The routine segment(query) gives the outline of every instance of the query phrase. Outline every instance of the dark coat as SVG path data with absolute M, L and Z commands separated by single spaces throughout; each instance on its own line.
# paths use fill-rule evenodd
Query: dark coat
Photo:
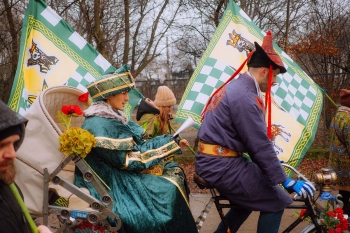
M 0 229 L 4 230 L 8 233 L 31 233 L 29 226 L 26 221 L 25 217 L 18 203 L 8 185 L 3 184 L 0 180 Z M 19 190 L 18 186 L 17 187 Z
M 214 156 L 210 156 L 203 154 L 197 152 L 196 157 L 195 166 L 196 172 L 232 202 L 249 209 L 257 211 L 276 212 L 281 210 L 293 202 L 283 189 L 277 185 L 285 181 L 287 177 L 281 165 L 271 142 L 267 135 L 267 128 L 264 115 L 265 113 L 263 101 L 259 98 L 253 79 L 245 73 L 221 89 L 221 93 L 209 107 L 198 133 L 198 137 L 206 143 L 219 145 L 241 153 L 247 152 L 251 158 L 252 162 L 241 155 L 235 158 Z

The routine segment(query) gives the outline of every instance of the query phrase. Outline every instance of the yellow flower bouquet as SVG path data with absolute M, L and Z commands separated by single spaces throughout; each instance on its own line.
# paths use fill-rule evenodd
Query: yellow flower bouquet
M 63 152 L 65 155 L 69 155 L 74 153 L 79 155 L 83 158 L 85 158 L 87 154 L 91 151 L 92 147 L 95 147 L 96 143 L 94 136 L 88 131 L 83 129 L 79 127 L 72 127 L 65 130 L 62 135 L 59 136 L 59 140 L 60 144 L 59 151 Z
M 58 118 L 61 122 L 62 125 L 66 127 L 66 129 L 59 137 L 59 141 L 60 145 L 58 150 L 64 153 L 65 155 L 76 154 L 84 158 L 90 152 L 92 148 L 96 146 L 96 141 L 93 135 L 88 131 L 79 127 L 70 127 L 72 117 L 76 117 L 82 115 L 82 112 L 78 105 L 68 105 L 66 106 L 62 106 L 61 112 L 58 112 Z

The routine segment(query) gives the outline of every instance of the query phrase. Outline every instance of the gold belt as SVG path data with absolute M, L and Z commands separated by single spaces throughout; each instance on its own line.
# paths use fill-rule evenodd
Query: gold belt
M 237 152 L 221 146 L 220 145 L 210 144 L 206 143 L 202 141 L 199 141 L 198 146 L 198 152 L 208 155 L 213 156 L 231 157 L 235 157 L 239 156 L 239 153 Z

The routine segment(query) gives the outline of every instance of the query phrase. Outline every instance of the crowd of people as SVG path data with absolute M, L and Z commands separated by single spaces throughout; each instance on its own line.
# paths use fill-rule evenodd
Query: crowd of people
M 84 112 L 85 119 L 81 127 L 91 133 L 96 138 L 96 145 L 88 154 L 85 159 L 87 163 L 109 187 L 114 203 L 111 210 L 120 216 L 122 223 L 121 232 L 178 232 L 191 233 L 198 232 L 189 204 L 189 192 L 185 171 L 172 159 L 175 154 L 181 154 L 181 147 L 190 145 L 186 139 L 173 138 L 172 117 L 172 109 L 176 102 L 175 94 L 166 86 L 159 86 L 154 101 L 148 98 L 142 99 L 139 105 L 135 122 L 127 118 L 123 111 L 129 99 L 128 93 L 135 85 L 127 64 L 112 73 L 105 74 L 86 86 L 93 102 Z M 315 190 L 313 184 L 299 180 L 294 180 L 287 177 L 277 156 L 267 132 L 266 111 L 262 93 L 270 90 L 278 74 L 287 72 L 283 62 L 273 48 L 271 33 L 267 33 L 261 46 L 255 42 L 255 49 L 247 59 L 247 72 L 240 74 L 235 82 L 229 82 L 218 89 L 208 102 L 203 113 L 202 123 L 198 132 L 199 144 L 195 159 L 195 171 L 208 183 L 240 208 L 230 209 L 226 215 L 231 232 L 237 232 L 252 211 L 260 211 L 257 229 L 258 233 L 277 233 L 279 228 L 284 209 L 293 202 L 285 190 L 303 197 L 312 196 Z M 8 186 L 14 182 L 15 172 L 13 161 L 25 135 L 26 118 L 8 108 L 5 103 L 0 103 L 0 208 L 0 229 L 10 229 L 6 232 L 17 233 L 30 232 L 30 228 L 21 208 Z M 330 165 L 339 175 L 338 188 L 343 196 L 345 213 L 349 213 L 350 182 L 349 175 L 349 138 L 350 90 L 342 90 L 340 97 L 341 106 L 331 125 L 331 148 Z M 74 184 L 79 187 L 87 188 L 92 196 L 101 201 L 101 197 L 95 187 L 85 180 L 80 169 L 75 169 Z M 221 222 L 215 232 L 228 232 Z M 38 226 L 40 233 L 51 232 L 46 226 Z M 243 153 L 249 153 L 248 159 Z M 111 225 L 116 224 L 110 219 Z

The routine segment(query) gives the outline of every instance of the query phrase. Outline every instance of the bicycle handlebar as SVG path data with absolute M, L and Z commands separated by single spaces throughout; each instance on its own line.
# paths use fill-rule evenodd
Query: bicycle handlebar
M 285 163 L 281 163 L 282 166 L 289 168 L 289 169 L 294 171 L 298 176 L 299 177 L 303 179 L 304 181 L 312 183 L 310 180 L 309 180 L 301 173 L 295 168 L 290 165 L 289 165 Z

